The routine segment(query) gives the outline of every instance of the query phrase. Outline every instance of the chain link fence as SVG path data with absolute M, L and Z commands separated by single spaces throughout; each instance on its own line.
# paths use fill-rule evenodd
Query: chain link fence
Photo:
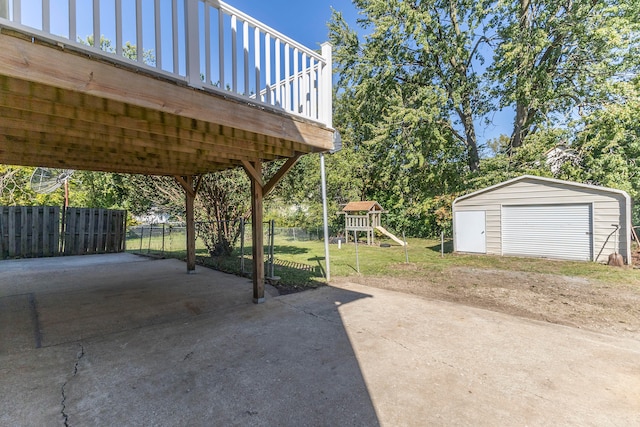
M 278 259 L 278 251 L 287 251 L 292 250 L 287 243 L 294 242 L 306 242 L 323 240 L 323 227 L 299 228 L 275 227 L 275 221 L 264 222 L 264 237 L 265 273 L 267 280 L 273 284 L 295 285 L 308 283 L 315 278 L 324 277 L 324 269 L 320 262 L 313 265 L 283 259 L 285 252 Z M 164 223 L 162 224 L 147 224 L 128 227 L 126 245 L 127 251 L 144 255 L 186 260 L 186 225 L 182 223 Z M 229 273 L 250 277 L 252 273 L 252 230 L 251 223 L 242 220 L 232 221 L 238 224 L 238 238 L 230 256 L 215 256 L 209 253 L 204 242 L 196 232 L 196 259 L 199 264 Z

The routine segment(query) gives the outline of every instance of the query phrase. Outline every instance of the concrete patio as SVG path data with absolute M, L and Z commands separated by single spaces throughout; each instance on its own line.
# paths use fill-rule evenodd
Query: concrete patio
M 254 305 L 251 298 L 252 284 L 248 280 L 201 268 L 193 275 L 184 274 L 184 264 L 176 260 L 153 260 L 126 254 L 0 261 L 0 425 L 244 425 L 315 426 L 356 425 L 640 425 L 640 342 L 402 294 L 350 284 L 280 297 L 272 288 L 264 305 Z

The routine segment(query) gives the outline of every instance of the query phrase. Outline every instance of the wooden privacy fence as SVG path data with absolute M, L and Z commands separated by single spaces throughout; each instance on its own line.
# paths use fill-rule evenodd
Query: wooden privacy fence
M 121 252 L 125 250 L 126 228 L 126 211 L 116 210 L 77 208 L 68 208 L 64 217 L 63 248 L 64 255 L 78 255 L 96 253 L 110 253 Z
M 66 214 L 58 207 L 0 207 L 0 258 L 57 256 L 58 255 L 79 255 L 95 253 L 109 253 L 125 251 L 126 225 L 126 211 L 83 208 L 68 208 Z
M 59 254 L 60 236 L 60 207 L 6 207 L 0 206 L 0 258 L 15 257 L 33 257 L 54 256 Z

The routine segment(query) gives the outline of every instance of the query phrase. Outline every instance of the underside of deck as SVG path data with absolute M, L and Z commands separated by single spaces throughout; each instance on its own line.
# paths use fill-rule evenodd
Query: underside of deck
M 9 164 L 157 175 L 197 175 L 243 165 L 243 161 L 268 161 L 330 150 L 333 146 L 333 130 L 316 123 L 234 97 L 191 88 L 185 84 L 113 63 L 2 28 L 0 35 L 0 159 L 0 163 Z

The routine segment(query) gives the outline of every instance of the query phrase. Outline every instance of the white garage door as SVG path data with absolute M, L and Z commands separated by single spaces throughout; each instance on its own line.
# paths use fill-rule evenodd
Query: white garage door
M 476 253 L 486 253 L 485 211 L 460 211 L 455 213 L 454 222 L 455 220 L 455 245 L 456 251 Z
M 502 251 L 504 255 L 533 256 L 575 260 L 592 260 L 592 208 L 590 204 L 566 204 L 562 205 L 542 205 L 502 206 Z

